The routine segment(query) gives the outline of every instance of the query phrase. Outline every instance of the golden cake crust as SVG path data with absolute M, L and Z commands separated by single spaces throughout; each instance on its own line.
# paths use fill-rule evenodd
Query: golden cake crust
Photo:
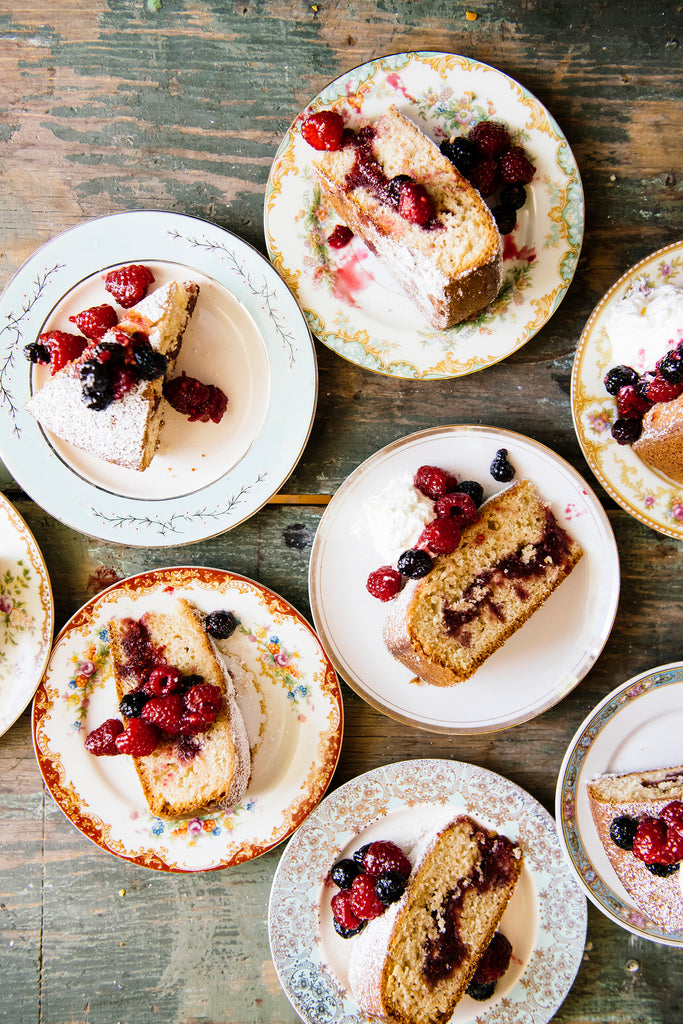
M 641 435 L 632 445 L 633 450 L 653 467 L 659 470 L 678 483 L 683 483 L 683 394 L 669 402 L 659 403 L 648 410 L 643 418 Z

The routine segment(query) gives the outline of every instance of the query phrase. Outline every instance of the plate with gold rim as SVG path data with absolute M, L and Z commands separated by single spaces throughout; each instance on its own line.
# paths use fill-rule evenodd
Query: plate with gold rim
M 29 704 L 39 684 L 48 661 L 53 637 L 54 611 L 51 584 L 42 554 L 28 526 L 10 501 L 0 492 L 0 737 L 13 725 Z
M 325 793 L 339 757 L 343 727 L 343 708 L 337 676 L 310 624 L 287 601 L 257 582 L 226 570 L 187 566 L 145 571 L 111 586 L 88 601 L 67 623 L 56 639 L 45 676 L 34 697 L 32 722 L 34 747 L 42 776 L 52 797 L 73 825 L 100 848 L 124 860 L 160 871 L 185 872 L 219 869 L 258 857 L 286 839 L 310 813 Z M 252 777 L 242 802 L 230 811 L 202 812 L 191 818 L 164 821 L 150 813 L 131 759 L 127 755 L 94 757 L 83 745 L 90 730 L 118 714 L 115 688 L 110 665 L 108 623 L 112 617 L 139 617 L 147 611 L 170 611 L 176 598 L 186 598 L 204 613 L 229 608 L 239 622 L 231 638 L 216 642 L 235 682 L 237 698 L 245 720 L 252 754 Z
M 533 337 L 555 312 L 573 277 L 582 244 L 584 221 L 583 193 L 578 168 L 565 136 L 547 109 L 524 87 L 496 69 L 461 55 L 426 51 L 390 55 L 370 61 L 336 78 L 315 97 L 289 128 L 276 154 L 267 182 L 264 213 L 265 237 L 271 261 L 295 293 L 312 330 L 325 345 L 348 360 L 373 371 L 401 378 L 436 379 L 463 376 L 503 360 Z M 341 113 L 349 127 L 378 117 L 393 103 L 438 143 L 454 134 L 465 134 L 474 123 L 488 118 L 508 125 L 514 142 L 528 149 L 537 171 L 513 233 L 504 238 L 504 283 L 495 301 L 474 319 L 442 332 L 432 329 L 358 239 L 340 250 L 329 246 L 327 239 L 338 221 L 325 203 L 310 171 L 310 149 L 300 134 L 300 122 L 308 113 L 331 108 Z
M 519 843 L 526 859 L 518 885 L 499 926 L 513 946 L 510 966 L 487 1001 L 477 1002 L 466 994 L 456 1007 L 450 1024 L 547 1024 L 572 986 L 583 957 L 587 919 L 587 903 L 562 856 L 554 820 L 532 796 L 506 778 L 477 765 L 438 759 L 421 759 L 385 765 L 349 781 L 325 798 L 288 844 L 275 873 L 270 897 L 268 923 L 271 952 L 279 980 L 290 1002 L 305 1024 L 365 1024 L 368 1018 L 359 1010 L 348 989 L 348 962 L 354 938 L 342 939 L 333 928 L 330 900 L 336 890 L 329 878 L 330 867 L 368 842 L 391 840 L 408 852 L 416 841 L 463 814 Z
M 614 365 L 631 362 L 631 351 L 625 352 L 620 337 L 611 338 L 608 329 L 609 319 L 615 307 L 635 286 L 650 294 L 661 285 L 683 289 L 683 240 L 664 247 L 645 257 L 626 271 L 604 295 L 591 314 L 582 332 L 574 359 L 571 384 L 571 405 L 575 431 L 584 455 L 593 473 L 611 496 L 622 508 L 642 523 L 661 533 L 679 540 L 683 540 L 683 486 L 652 467 L 637 455 L 629 445 L 621 445 L 611 436 L 611 427 L 617 416 L 615 399 L 606 392 L 603 382 L 606 372 Z M 682 322 L 673 328 L 682 337 Z

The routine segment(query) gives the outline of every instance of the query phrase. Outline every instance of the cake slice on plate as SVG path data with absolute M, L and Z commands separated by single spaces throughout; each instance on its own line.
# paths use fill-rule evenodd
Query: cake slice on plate
M 195 307 L 199 291 L 197 283 L 172 281 L 156 290 L 125 312 L 121 320 L 97 342 L 90 345 L 79 358 L 62 367 L 27 401 L 26 410 L 49 432 L 80 449 L 109 463 L 140 471 L 147 468 L 156 450 L 163 417 L 163 399 L 162 390 L 164 375 L 172 370 L 182 346 L 183 337 Z M 145 379 L 134 365 L 131 377 L 124 385 L 125 393 L 109 401 L 104 408 L 97 408 L 97 401 L 89 407 L 84 400 L 84 381 L 97 388 L 98 382 L 105 373 L 106 364 L 92 354 L 109 346 L 115 360 L 125 348 L 136 347 L 159 354 L 165 358 L 160 375 L 153 379 Z M 149 370 L 143 367 L 142 373 L 160 372 L 152 366 Z

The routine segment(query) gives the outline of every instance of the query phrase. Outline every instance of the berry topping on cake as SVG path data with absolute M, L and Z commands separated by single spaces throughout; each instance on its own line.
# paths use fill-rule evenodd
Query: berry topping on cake
M 353 232 L 346 225 L 338 224 L 333 230 L 327 238 L 327 242 L 330 247 L 336 249 L 340 249 L 346 247 L 351 241 L 353 237 Z
M 460 481 L 457 485 L 457 492 L 466 494 L 470 497 L 477 508 L 481 505 L 483 498 L 483 487 L 479 482 L 471 480 L 466 481 Z
M 498 164 L 496 160 L 490 157 L 486 157 L 477 161 L 471 168 L 468 174 L 468 177 L 472 185 L 478 190 L 482 197 L 486 198 L 491 196 L 495 193 L 498 182 Z
M 432 565 L 432 558 L 426 551 L 419 549 L 409 549 L 400 556 L 397 562 L 397 570 L 403 576 L 414 579 L 418 579 L 424 577 L 431 571 Z
M 339 892 L 331 899 L 331 907 L 333 914 L 333 921 L 335 929 L 342 938 L 349 938 L 359 933 L 365 926 L 367 921 L 358 918 L 351 907 L 351 893 L 350 888 Z
M 370 844 L 365 853 L 363 860 L 363 864 L 366 874 L 376 876 L 389 872 L 397 872 L 405 877 L 409 876 L 411 869 L 411 863 L 401 848 L 391 841 L 380 840 Z
M 497 452 L 490 466 L 490 474 L 497 482 L 509 482 L 514 478 L 516 471 L 513 465 L 509 462 L 507 449 L 501 448 Z
M 206 422 L 210 420 L 219 424 L 227 408 L 228 398 L 218 386 L 204 384 L 195 378 L 189 376 L 183 371 L 180 377 L 164 381 L 163 390 L 164 397 L 176 411 L 186 416 L 190 422 Z
M 440 150 L 453 164 L 460 172 L 463 176 L 467 177 L 471 168 L 479 158 L 479 147 L 469 139 L 464 137 L 456 137 L 451 139 L 445 140 L 440 144 Z
M 673 383 L 660 374 L 662 373 L 657 373 L 649 383 L 647 389 L 647 400 L 652 403 L 670 402 L 683 392 L 683 384 L 679 383 Z
M 403 583 L 403 579 L 400 573 L 388 564 L 370 573 L 367 580 L 366 587 L 370 594 L 375 597 L 384 602 L 391 600 L 398 594 L 402 587 Z
M 510 144 L 509 132 L 503 124 L 490 121 L 483 121 L 474 125 L 467 137 L 473 141 L 480 151 L 492 157 L 496 157 L 509 148 Z
M 518 184 L 525 185 L 531 182 L 535 173 L 535 167 L 528 157 L 524 149 L 518 146 L 512 146 L 502 156 L 499 163 L 499 171 L 502 181 L 508 184 Z
M 363 868 L 357 861 L 350 858 L 344 858 L 335 864 L 330 871 L 331 880 L 341 889 L 349 889 L 357 876 L 362 872 Z
M 436 466 L 424 465 L 418 468 L 414 478 L 414 485 L 421 493 L 435 501 L 443 495 L 455 490 L 457 486 L 457 480 L 452 474 Z
M 436 519 L 425 527 L 420 536 L 418 543 L 427 547 L 437 554 L 450 554 L 459 546 L 461 534 L 460 526 L 456 518 L 444 517 Z
M 140 689 L 139 691 L 133 691 L 123 696 L 119 704 L 119 712 L 127 718 L 132 718 L 139 717 L 146 703 L 150 700 L 150 696 Z
M 462 525 L 473 522 L 478 518 L 477 506 L 470 495 L 460 489 L 458 484 L 458 490 L 440 497 L 435 504 L 435 511 L 438 518 L 455 518 L 458 523 Z
M 158 742 L 159 734 L 155 726 L 146 721 L 141 717 L 130 719 L 127 728 L 117 736 L 115 742 L 119 753 L 127 754 L 138 757 L 146 756 L 154 751 Z
M 145 297 L 149 287 L 154 281 L 154 276 L 147 266 L 136 264 L 132 264 L 108 272 L 105 278 L 105 288 L 122 307 L 127 309 L 135 305 Z
M 665 806 L 659 816 L 670 826 L 674 828 L 681 833 L 683 833 L 683 801 L 675 800 Z
M 645 815 L 639 822 L 634 839 L 632 849 L 634 856 L 646 863 L 672 863 L 680 859 L 683 854 L 683 840 L 676 831 L 675 835 L 681 842 L 681 851 L 676 857 L 674 851 L 667 848 L 668 830 L 667 823 L 661 819 Z
M 178 692 L 182 689 L 181 678 L 182 680 L 181 672 L 175 666 L 162 665 L 153 668 L 148 677 L 144 685 L 144 691 L 149 695 L 155 697 L 159 697 Z
M 628 815 L 620 815 L 612 821 L 610 828 L 610 837 L 615 844 L 621 849 L 631 851 L 638 826 L 638 820 Z
M 605 388 L 609 394 L 616 396 L 623 387 L 628 386 L 635 386 L 638 382 L 640 375 L 632 367 L 624 365 L 618 365 L 609 369 L 603 380 Z
M 217 610 L 208 614 L 205 619 L 205 627 L 208 633 L 216 639 L 227 639 L 235 632 L 238 623 L 236 617 L 231 611 L 225 610 Z
M 112 718 L 107 720 L 89 733 L 85 740 L 85 748 L 95 756 L 105 756 L 118 755 L 120 751 L 116 743 L 116 739 L 124 730 L 123 723 L 118 719 Z
M 675 351 L 670 352 L 664 357 L 660 361 L 658 365 L 659 372 L 664 379 L 673 384 L 683 384 L 683 356 L 679 348 Z
M 402 896 L 405 891 L 407 884 L 407 876 L 399 871 L 387 871 L 375 877 L 374 882 L 375 891 L 380 901 L 387 906 L 398 901 Z
M 52 376 L 69 363 L 79 358 L 86 347 L 86 340 L 81 336 L 58 330 L 43 333 L 39 337 L 39 343 L 49 351 L 50 369 Z
M 23 351 L 25 356 L 31 363 L 48 364 L 50 361 L 50 352 L 48 348 L 45 344 L 38 342 L 32 342 L 24 347 Z
M 114 308 L 107 303 L 89 308 L 69 317 L 69 321 L 75 324 L 86 337 L 91 340 L 100 340 L 107 331 L 118 323 L 118 316 Z
M 432 200 L 424 186 L 416 182 L 408 181 L 403 184 L 400 190 L 398 212 L 407 221 L 423 226 L 433 219 L 435 211 Z
M 144 706 L 141 713 L 141 718 L 147 722 L 154 725 L 168 735 L 175 736 L 181 734 L 185 708 L 182 697 L 177 693 L 171 693 L 167 696 L 150 698 Z
M 651 404 L 648 398 L 641 396 L 637 388 L 632 385 L 625 385 L 619 391 L 617 395 L 617 409 L 620 417 L 627 418 L 642 418 L 643 414 L 647 411 Z M 650 380 L 647 385 L 649 389 Z
M 302 136 L 307 143 L 315 149 L 321 151 L 335 151 L 341 148 L 344 129 L 344 123 L 340 114 L 334 111 L 324 110 L 307 116 L 302 123 L 301 130 Z
M 374 878 L 367 874 L 360 874 L 354 879 L 350 891 L 349 904 L 352 911 L 358 920 L 371 920 L 382 915 L 386 908 L 376 893 Z
M 164 375 L 167 368 L 167 359 L 164 354 L 152 348 L 147 339 L 137 336 L 130 344 L 130 356 L 137 378 L 145 380 L 154 380 Z
M 642 432 L 642 420 L 634 418 L 622 418 L 617 419 L 612 426 L 611 431 L 611 436 L 621 445 L 630 445 L 639 438 Z

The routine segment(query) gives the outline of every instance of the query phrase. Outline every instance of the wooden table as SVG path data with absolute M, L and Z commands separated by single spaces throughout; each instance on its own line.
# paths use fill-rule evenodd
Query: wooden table
M 9 3 L 0 1 L 0 154 L 0 286 L 43 241 L 87 218 L 130 209 L 160 209 L 196 215 L 228 228 L 265 252 L 262 228 L 264 184 L 279 141 L 293 118 L 329 79 L 373 57 L 400 51 L 436 49 L 473 56 L 510 74 L 540 98 L 560 123 L 578 161 L 586 193 L 586 235 L 575 280 L 554 317 L 521 351 L 485 372 L 454 380 L 423 382 L 372 375 L 317 344 L 320 400 L 309 444 L 285 489 L 292 494 L 332 494 L 355 467 L 384 444 L 421 428 L 455 422 L 511 427 L 550 446 L 588 478 L 606 507 L 621 553 L 622 589 L 614 630 L 598 662 L 570 696 L 531 722 L 496 734 L 460 738 L 435 735 L 393 722 L 372 710 L 342 682 L 346 719 L 343 749 L 332 787 L 382 763 L 423 756 L 468 760 L 508 776 L 553 811 L 556 776 L 567 744 L 586 715 L 608 692 L 637 672 L 681 658 L 681 545 L 636 522 L 612 502 L 592 477 L 573 432 L 569 394 L 572 359 L 582 327 L 599 297 L 635 261 L 683 234 L 680 198 L 681 106 L 681 8 L 648 0 L 628 6 L 561 0 L 551 5 L 480 0 L 472 4 L 404 0 L 350 4 L 335 0 L 222 3 L 197 0 L 108 0 Z M 100 851 L 72 827 L 45 790 L 34 758 L 28 710 L 0 740 L 0 910 L 3 980 L 0 1019 L 16 1024 L 204 1024 L 296 1021 L 271 964 L 266 924 L 269 889 L 282 849 L 238 867 L 212 874 L 167 875 L 132 866 Z M 310 544 L 323 510 L 319 505 L 269 505 L 233 531 L 187 548 L 131 549 L 91 540 L 60 524 L 34 504 L 1 468 L 0 485 L 31 527 L 47 561 L 55 596 L 57 629 L 105 582 L 145 569 L 188 562 L 232 569 L 265 583 L 308 615 L 307 572 Z M 588 944 L 576 982 L 554 1019 L 565 1024 L 661 1024 L 683 1020 L 683 985 L 679 951 L 630 936 L 589 905 Z M 307 546 L 288 546 L 288 528 L 296 526 Z

